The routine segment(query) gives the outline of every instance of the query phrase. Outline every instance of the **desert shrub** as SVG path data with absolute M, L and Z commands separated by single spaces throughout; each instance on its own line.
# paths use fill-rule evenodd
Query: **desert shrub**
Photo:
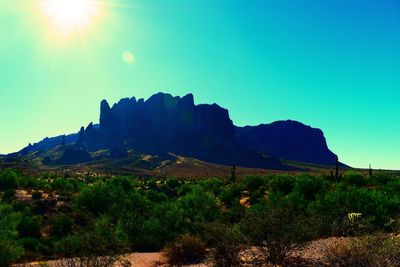
M 0 266 L 9 266 L 9 264 L 18 259 L 23 255 L 24 251 L 22 246 L 16 242 L 18 234 L 17 229 L 16 229 L 21 217 L 19 213 L 13 212 L 11 206 L 6 205 L 0 203 Z
M 348 235 L 349 233 L 348 213 L 362 213 L 362 217 L 365 223 L 364 227 L 366 232 L 381 229 L 385 229 L 385 225 L 390 221 L 392 216 L 396 217 L 399 212 L 399 200 L 396 198 L 392 198 L 387 194 L 381 192 L 362 188 L 337 186 L 335 189 L 327 193 L 323 196 L 317 198 L 316 202 L 310 204 L 310 208 L 314 211 L 315 215 L 321 219 L 321 232 L 334 235 Z
M 17 173 L 13 170 L 9 169 L 7 169 L 0 172 L 0 191 L 3 191 L 12 189 L 16 189 L 18 186 L 18 177 Z
M 321 178 L 313 176 L 307 175 L 300 175 L 298 176 L 297 176 L 295 181 L 293 191 L 298 193 L 303 196 L 303 197 L 309 201 L 312 201 L 316 199 L 317 195 L 319 195 L 325 193 L 327 189 L 327 183 L 322 180 Z
M 19 179 L 19 186 L 23 188 L 30 189 L 34 189 L 38 188 L 38 183 L 36 179 L 36 178 L 30 176 L 26 176 L 21 179 Z
M 110 195 L 107 187 L 105 183 L 99 182 L 90 187 L 86 187 L 80 191 L 78 195 L 74 201 L 74 206 L 79 210 L 84 212 L 88 212 L 95 215 L 99 215 L 105 212 L 109 207 Z
M 109 219 L 103 217 L 98 219 L 94 225 L 84 229 L 80 232 L 72 234 L 60 240 L 56 245 L 56 252 L 61 256 L 62 260 L 58 261 L 58 265 L 63 267 L 76 266 L 97 266 L 101 267 L 112 266 L 122 259 L 123 255 L 127 250 L 128 248 L 126 235 L 119 229 L 115 228 L 110 224 Z
M 119 216 L 118 222 L 128 235 L 133 248 L 140 251 L 155 251 L 163 247 L 168 243 L 185 233 L 201 234 L 204 229 L 204 225 L 209 222 L 215 221 L 219 214 L 216 199 L 212 194 L 205 192 L 199 188 L 192 188 L 194 189 L 182 197 L 157 204 L 153 203 L 149 206 L 147 202 L 140 196 L 136 199 L 123 215 Z
M 205 223 L 215 221 L 218 217 L 220 215 L 215 196 L 210 193 L 204 191 L 199 188 L 195 188 L 193 191 L 178 199 L 177 202 L 178 208 L 178 212 L 177 222 L 180 226 L 184 232 L 196 233 L 200 231 Z
M 173 242 L 167 245 L 163 250 L 163 254 L 167 260 L 168 263 L 172 265 L 179 265 L 195 263 L 201 262 L 206 256 L 206 247 L 204 243 L 200 238 L 187 234 L 180 237 Z
M 366 185 L 367 183 L 367 181 L 365 177 L 360 173 L 358 173 L 353 171 L 349 171 L 345 173 L 344 172 L 343 178 L 342 176 L 341 183 L 342 183 L 349 186 L 354 186 L 361 187 Z
M 57 178 L 51 182 L 51 188 L 60 192 L 72 192 L 76 190 L 77 189 L 74 183 L 69 179 L 59 178 Z
M 390 181 L 384 186 L 384 191 L 392 194 L 399 195 L 400 195 L 400 180 L 398 179 L 394 180 L 394 179 Z
M 146 219 L 149 218 L 151 210 L 150 202 L 147 201 L 139 192 L 135 191 L 123 193 L 123 192 L 116 188 L 114 188 L 110 194 L 109 207 L 106 213 L 109 218 L 112 218 L 112 222 L 119 225 L 128 236 L 131 243 L 135 249 L 140 250 L 139 244 L 138 240 L 144 240 L 141 235 L 143 234 L 143 224 Z
M 107 186 L 112 189 L 115 189 L 113 188 L 120 190 L 121 192 L 128 193 L 132 191 L 133 189 L 133 184 L 131 180 L 129 178 L 121 176 L 118 176 L 107 181 Z
M 221 189 L 218 196 L 225 206 L 229 208 L 236 203 L 239 202 L 241 195 L 241 190 L 238 186 L 232 185 L 228 185 Z
M 165 183 L 166 186 L 172 190 L 175 190 L 181 186 L 181 181 L 178 180 L 173 178 L 168 178 Z
M 50 229 L 51 236 L 62 237 L 63 237 L 71 233 L 73 226 L 73 222 L 71 218 L 67 215 L 62 214 L 52 217 L 50 221 L 51 231 Z
M 379 173 L 373 173 L 372 177 L 371 178 L 372 182 L 377 185 L 387 185 L 391 182 L 394 181 L 398 181 L 398 179 L 397 179 L 391 175 L 387 173 L 377 172 Z
M 34 216 L 29 213 L 27 213 L 22 216 L 22 218 L 17 227 L 17 229 L 19 233 L 19 237 L 22 238 L 41 238 L 42 218 L 39 216 Z
M 235 267 L 242 266 L 242 261 L 240 257 L 240 253 L 244 248 L 243 242 L 244 238 L 238 228 L 218 223 L 214 223 L 207 227 L 207 240 L 211 248 L 211 258 L 213 266 L 220 267 Z
M 250 192 L 253 192 L 259 190 L 262 186 L 262 188 L 266 189 L 268 185 L 268 180 L 266 177 L 256 176 L 246 176 L 246 177 L 240 180 L 239 185 L 242 189 L 242 190 L 246 190 Z
M 16 199 L 16 190 L 14 189 L 8 189 L 6 190 L 5 190 L 2 197 L 2 201 L 7 203 L 12 204 Z
M 184 184 L 180 186 L 177 190 L 177 194 L 179 197 L 183 197 L 184 196 L 190 192 L 194 189 L 193 185 L 189 184 Z
M 136 250 L 141 251 L 151 252 L 158 251 L 164 247 L 166 243 L 172 240 L 166 232 L 168 231 L 158 218 L 149 218 L 140 224 L 140 228 L 138 232 L 134 238 L 132 242 Z
M 221 211 L 221 217 L 222 221 L 233 224 L 240 222 L 240 221 L 245 215 L 246 211 L 246 207 L 242 205 L 241 205 L 239 200 L 236 200 L 231 206 L 229 209 L 225 209 Z
M 157 192 L 152 190 L 150 190 L 146 192 L 145 197 L 150 201 L 156 203 L 160 203 L 166 201 L 167 201 L 168 198 L 166 194 L 161 192 Z
M 285 195 L 289 194 L 293 190 L 295 182 L 295 177 L 291 175 L 275 175 L 270 178 L 268 186 L 269 188 L 272 192 L 281 193 Z
M 30 206 L 26 203 L 19 201 L 15 201 L 12 206 L 14 211 L 21 212 L 29 212 L 30 210 Z
M 27 238 L 24 238 L 18 239 L 18 243 L 26 249 L 26 250 L 37 251 L 40 245 L 40 243 L 39 239 L 26 237 Z
M 41 240 L 36 238 L 21 238 L 23 239 L 18 239 L 18 244 L 23 247 L 24 251 L 24 255 L 23 256 L 20 260 L 27 261 L 34 261 L 41 257 L 42 253 L 41 249 L 42 247 Z
M 375 234 L 377 235 L 363 237 L 339 242 L 332 246 L 327 248 L 325 252 L 325 258 L 327 263 L 332 266 L 344 267 L 346 266 L 365 267 L 388 266 L 400 266 L 400 242 L 399 237 L 396 237 L 384 234 Z
M 214 195 L 218 195 L 224 185 L 223 181 L 222 180 L 217 178 L 212 178 L 214 179 L 208 179 L 200 181 L 199 184 L 200 186 L 204 191 L 213 193 Z
M 265 196 L 265 192 L 267 191 L 268 187 L 268 178 L 259 176 L 248 176 L 242 179 L 241 179 L 239 185 L 238 183 L 238 187 L 242 190 L 240 191 L 245 191 L 248 193 L 249 197 L 249 201 L 251 204 L 255 204 L 261 201 Z
M 256 258 L 263 263 L 282 264 L 287 260 L 289 255 L 293 250 L 306 245 L 314 236 L 314 231 L 313 220 L 304 213 L 304 211 L 297 209 L 295 205 L 287 198 L 283 196 L 276 196 L 267 201 L 251 207 L 246 217 L 242 223 L 243 231 L 248 238 L 251 244 L 257 248 Z
M 184 230 L 179 226 L 181 212 L 176 201 L 167 201 L 153 206 L 151 214 L 148 218 L 139 217 L 137 216 L 132 221 L 131 217 L 124 219 L 121 223 L 126 229 L 135 250 L 142 251 L 158 251 L 166 245 L 167 243 L 172 241 L 182 234 Z

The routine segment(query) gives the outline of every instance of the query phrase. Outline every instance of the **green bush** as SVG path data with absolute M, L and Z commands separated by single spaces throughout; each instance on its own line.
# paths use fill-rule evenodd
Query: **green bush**
M 349 172 L 344 173 L 343 178 L 342 176 L 341 183 L 342 183 L 349 186 L 354 186 L 361 187 L 366 185 L 367 183 L 367 181 L 365 177 L 361 174 L 356 172 L 351 171 L 347 171 Z
M 262 188 L 266 189 L 268 185 L 268 178 L 259 176 L 246 176 L 246 177 L 241 180 L 240 179 L 239 186 L 243 189 L 241 190 L 246 190 L 250 192 L 258 191 L 261 187 Z
M 246 217 L 242 223 L 242 227 L 245 234 L 249 239 L 250 243 L 256 247 L 258 252 L 257 255 L 260 261 L 265 263 L 280 264 L 284 264 L 293 250 L 305 246 L 315 235 L 313 221 L 304 211 L 298 210 L 294 204 L 287 198 L 283 196 L 277 196 L 267 201 L 251 207 Z
M 34 216 L 30 214 L 23 214 L 22 218 L 17 227 L 17 229 L 19 233 L 19 237 L 22 238 L 41 238 L 42 218 L 39 216 Z
M 219 210 L 215 196 L 210 193 L 205 192 L 198 187 L 191 192 L 182 197 L 177 200 L 179 214 L 176 220 L 184 232 L 196 233 L 200 231 L 205 223 L 214 221 L 220 216 Z
M 237 227 L 233 227 L 228 225 L 224 225 L 219 223 L 215 223 L 207 226 L 207 240 L 211 249 L 211 259 L 214 266 L 219 267 L 237 267 L 243 264 L 241 259 L 240 254 L 244 248 L 243 242 L 244 238 L 242 234 Z
M 295 177 L 291 175 L 274 175 L 269 181 L 269 188 L 272 192 L 279 193 L 286 195 L 293 191 L 294 186 L 295 182 Z
M 233 185 L 229 185 L 221 189 L 218 196 L 225 206 L 229 208 L 236 203 L 240 201 L 241 193 L 241 189 L 237 186 Z
M 309 201 L 314 201 L 318 195 L 321 195 L 325 193 L 327 189 L 327 182 L 318 177 L 307 175 L 300 175 L 296 177 L 296 182 L 295 180 L 293 191 L 298 193 L 303 196 L 303 197 Z
M 50 223 L 51 231 L 50 229 L 51 236 L 59 237 L 63 237 L 71 233 L 71 232 L 73 228 L 73 220 L 67 215 L 61 214 L 51 218 Z
M 24 179 L 19 179 L 19 186 L 26 189 L 37 189 L 39 184 L 35 177 L 27 176 L 25 177 L 22 178 Z
M 16 197 L 16 190 L 14 189 L 8 189 L 4 191 L 2 199 L 4 203 L 5 202 L 11 204 L 15 201 Z
M 321 232 L 324 233 L 334 235 L 346 235 L 351 234 L 347 217 L 348 213 L 362 213 L 362 218 L 369 224 L 364 226 L 366 232 L 379 229 L 384 230 L 386 225 L 390 222 L 392 218 L 396 218 L 400 211 L 400 203 L 398 198 L 392 198 L 387 194 L 377 191 L 362 188 L 337 186 L 335 189 L 318 198 L 315 203 L 310 203 L 310 208 L 321 221 Z
M 199 184 L 202 189 L 207 192 L 209 192 L 215 195 L 218 195 L 224 185 L 223 181 L 222 180 L 217 178 L 212 178 L 214 179 L 208 179 L 200 181 Z
M 58 178 L 54 180 L 53 181 L 51 184 L 51 188 L 60 192 L 74 192 L 76 189 L 74 183 L 69 179 L 62 178 Z
M 124 232 L 117 228 L 113 227 L 108 218 L 103 217 L 98 219 L 95 224 L 86 228 L 79 232 L 70 235 L 60 240 L 56 245 L 56 252 L 64 259 L 60 262 L 65 266 L 99 266 L 101 267 L 112 266 L 121 259 L 122 255 L 126 252 L 128 248 L 127 237 Z
M 13 189 L 17 189 L 18 185 L 18 177 L 17 173 L 13 170 L 9 169 L 7 169 L 0 172 L 0 191 L 3 191 Z
M 109 207 L 110 203 L 110 193 L 108 188 L 105 183 L 99 182 L 90 187 L 86 187 L 80 191 L 78 195 L 75 200 L 75 205 L 79 210 L 84 212 L 88 212 L 94 215 L 99 215 L 105 213 Z
M 39 250 L 40 244 L 40 240 L 36 238 L 25 237 L 27 238 L 22 238 L 18 240 L 18 244 L 20 244 L 25 250 L 25 251 L 29 250 L 28 251 L 36 252 Z
M 0 266 L 9 266 L 9 264 L 18 259 L 23 255 L 24 251 L 22 246 L 16 242 L 18 234 L 17 230 L 17 226 L 21 218 L 20 214 L 13 212 L 11 206 L 0 204 Z

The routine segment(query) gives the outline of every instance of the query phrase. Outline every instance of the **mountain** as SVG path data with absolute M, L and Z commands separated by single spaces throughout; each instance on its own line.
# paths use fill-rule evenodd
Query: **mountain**
M 279 159 L 328 165 L 334 165 L 335 154 L 328 149 L 325 139 L 321 130 L 312 128 L 295 121 L 281 121 L 257 126 L 235 127 L 227 110 L 216 104 L 205 104 L 195 105 L 192 93 L 182 97 L 174 97 L 170 94 L 158 93 L 147 99 L 125 98 L 110 106 L 106 100 L 101 101 L 99 124 L 90 123 L 86 128 L 82 127 L 78 133 L 42 139 L 42 141 L 26 147 L 19 152 L 8 155 L 9 158 L 23 157 L 27 161 L 38 162 L 47 165 L 69 165 L 103 161 L 113 161 L 113 169 L 122 158 L 132 166 L 163 166 L 166 161 L 180 163 L 180 157 L 196 159 L 201 161 L 225 165 L 278 170 L 295 170 L 295 168 L 282 163 Z M 149 155 L 153 159 L 149 164 Z
M 159 93 L 152 96 L 147 100 L 131 98 L 122 99 L 111 107 L 106 100 L 101 101 L 100 112 L 100 120 L 99 129 L 94 129 L 91 124 L 81 133 L 78 141 L 90 151 L 108 148 L 122 154 L 129 148 L 138 152 L 155 155 L 160 155 L 170 152 L 182 156 L 195 158 L 205 161 L 227 165 L 236 165 L 248 167 L 277 169 L 282 170 L 291 169 L 274 158 L 262 156 L 236 144 L 235 128 L 227 110 L 215 104 L 207 104 L 195 105 L 193 95 L 189 94 L 183 97 L 174 97 L 169 94 Z
M 277 158 L 294 161 L 326 165 L 335 165 L 336 155 L 328 148 L 327 143 L 322 130 L 308 126 L 296 121 L 286 120 L 288 121 L 277 121 L 270 124 L 263 124 L 256 126 L 236 127 L 236 136 L 238 144 L 242 145 L 250 150 L 255 151 L 262 154 L 266 154 Z
M 71 134 L 69 135 L 62 136 L 64 135 L 62 135 L 54 137 L 49 138 L 49 137 L 44 138 L 43 140 L 37 143 L 31 144 L 30 144 L 26 147 L 20 151 L 20 153 L 25 154 L 27 154 L 33 151 L 45 151 L 53 148 L 57 146 L 62 144 L 64 136 L 65 138 L 65 142 L 67 143 L 71 143 L 76 142 L 78 138 L 78 134 Z

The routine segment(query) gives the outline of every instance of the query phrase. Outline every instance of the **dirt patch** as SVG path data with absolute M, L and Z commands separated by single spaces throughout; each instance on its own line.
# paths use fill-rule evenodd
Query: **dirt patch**
M 304 248 L 294 252 L 292 254 L 294 261 L 293 266 L 327 266 L 324 260 L 324 255 L 326 250 L 330 247 L 337 244 L 342 242 L 346 242 L 347 238 L 339 238 L 333 237 L 314 241 Z M 167 267 L 165 260 L 162 255 L 162 253 L 133 253 L 126 256 L 125 259 L 129 261 L 133 267 Z M 33 267 L 46 266 L 51 267 L 55 266 L 53 262 L 48 262 L 47 265 L 43 265 L 43 263 L 36 262 L 32 263 L 18 265 L 14 265 L 14 267 L 18 267 L 29 266 Z M 186 265 L 188 267 L 210 267 L 213 265 L 205 263 L 200 264 Z

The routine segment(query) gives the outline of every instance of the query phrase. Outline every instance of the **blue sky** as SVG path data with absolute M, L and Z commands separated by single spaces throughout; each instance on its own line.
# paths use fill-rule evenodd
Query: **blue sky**
M 323 129 L 330 148 L 346 163 L 356 167 L 367 167 L 400 169 L 400 107 L 400 1 L 336 1 L 210 0 L 101 0 L 103 15 L 95 20 L 90 28 L 71 33 L 67 40 L 62 39 L 50 26 L 50 21 L 37 11 L 38 0 L 0 0 L 0 100 L 1 112 L 0 153 L 15 151 L 29 143 L 38 141 L 44 137 L 73 132 L 92 121 L 98 122 L 99 102 L 104 99 L 114 102 L 123 97 L 133 96 L 146 98 L 159 91 L 180 95 L 193 92 L 197 103 L 217 103 L 230 110 L 231 119 L 238 125 L 252 125 L 280 120 L 293 119 Z M 134 62 L 128 65 L 121 56 L 128 51 L 134 55 Z

